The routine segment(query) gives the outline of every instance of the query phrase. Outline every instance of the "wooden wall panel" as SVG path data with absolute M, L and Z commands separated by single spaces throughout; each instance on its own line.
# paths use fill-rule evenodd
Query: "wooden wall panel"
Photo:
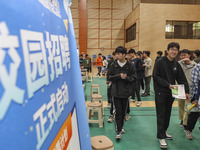
M 114 48 L 114 49 L 118 47 L 119 46 L 124 46 L 124 40 L 113 40 L 112 43 L 112 48 Z
M 88 48 L 94 48 L 98 49 L 98 39 L 88 39 L 87 42 L 88 42 L 87 45 Z
M 73 19 L 74 28 L 79 28 L 79 19 Z
M 111 37 L 111 30 L 100 30 L 100 38 L 106 38 L 110 39 Z
M 88 19 L 87 25 L 89 25 L 86 27 L 91 28 L 99 28 L 99 19 Z
M 87 11 L 88 13 L 87 18 L 99 18 L 99 10 L 97 9 L 88 9 Z
M 79 29 L 74 29 L 76 39 L 77 38 L 79 38 Z
M 87 0 L 87 4 L 88 8 L 99 8 L 99 0 Z
M 115 29 L 119 29 L 123 30 L 124 28 L 124 20 L 112 20 L 112 28 Z
M 115 39 L 124 39 L 124 30 L 112 30 L 112 38 Z
M 110 19 L 111 17 L 111 10 L 103 9 L 101 9 L 100 12 L 100 18 L 106 18 Z
M 98 33 L 98 29 L 92 29 L 88 30 L 87 34 L 88 32 L 88 38 L 97 38 L 97 40 L 99 36 L 98 35 L 99 31 Z
M 124 10 L 112 10 L 112 18 L 115 19 L 124 19 Z
M 72 17 L 73 18 L 79 18 L 79 13 L 78 9 L 71 9 Z
M 79 39 L 76 39 L 76 45 L 78 49 L 79 47 Z
M 111 26 L 111 20 L 100 20 L 100 28 L 107 28 L 108 29 L 109 28 L 110 30 Z
M 200 49 L 200 40 L 198 39 L 165 39 L 165 32 L 166 20 L 172 20 L 193 21 L 200 21 L 200 5 L 181 5 L 183 4 L 177 5 L 171 4 L 165 5 L 167 4 L 153 4 L 141 3 L 140 26 L 139 45 L 141 50 L 145 50 L 146 49 L 150 50 L 152 54 L 151 55 L 152 60 L 155 60 L 156 56 L 156 52 L 159 50 L 163 50 L 162 51 L 166 50 L 168 43 L 172 42 L 172 41 L 177 42 L 181 45 L 180 46 L 182 50 L 183 48 L 192 50 L 196 49 Z M 176 12 L 168 10 L 173 10 L 176 9 Z
M 72 0 L 72 3 L 71 8 L 78 8 L 78 4 L 79 0 Z
M 100 47 L 104 47 L 106 49 L 110 49 L 111 47 L 111 40 L 100 40 Z
M 100 8 L 111 8 L 111 0 L 100 0 Z
M 123 9 L 124 5 L 124 0 L 113 0 L 113 8 Z

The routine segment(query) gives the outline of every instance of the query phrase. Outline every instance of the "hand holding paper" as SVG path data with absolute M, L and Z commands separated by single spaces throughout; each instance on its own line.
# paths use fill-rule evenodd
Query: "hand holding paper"
M 181 85 L 171 85 L 172 89 L 171 87 L 172 93 L 172 97 L 180 99 L 186 99 L 185 89 L 183 84 Z

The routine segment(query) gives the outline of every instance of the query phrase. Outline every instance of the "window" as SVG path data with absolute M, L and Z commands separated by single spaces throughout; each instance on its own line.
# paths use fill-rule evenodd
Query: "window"
M 200 22 L 196 21 L 166 21 L 165 34 L 165 38 L 168 39 L 200 39 Z
M 126 42 L 128 42 L 136 39 L 136 23 L 134 24 L 126 30 Z

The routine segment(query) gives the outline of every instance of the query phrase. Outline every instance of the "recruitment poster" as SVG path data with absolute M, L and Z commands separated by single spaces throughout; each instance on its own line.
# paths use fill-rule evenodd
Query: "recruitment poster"
M 89 129 L 87 120 L 83 89 L 82 88 L 81 78 L 72 18 L 70 9 L 71 1 L 69 0 L 1 0 L 0 3 L 0 150 L 7 150 L 90 150 L 91 148 Z

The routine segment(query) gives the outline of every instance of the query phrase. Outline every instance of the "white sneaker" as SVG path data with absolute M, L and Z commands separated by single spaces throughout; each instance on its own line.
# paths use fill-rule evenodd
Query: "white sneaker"
M 168 147 L 166 142 L 165 139 L 159 139 L 160 144 L 160 148 L 165 148 L 166 149 Z
M 135 99 L 129 99 L 131 100 L 129 101 L 134 103 L 135 101 Z
M 100 80 L 101 76 L 99 76 L 99 78 Z
M 122 127 L 121 134 L 124 134 L 125 132 L 125 131 Z
M 166 139 L 171 140 L 173 140 L 173 137 L 166 132 Z
M 192 132 L 188 131 L 190 130 L 185 130 L 185 137 L 190 140 L 192 140 L 193 139 Z
M 138 100 L 137 107 L 140 107 L 142 103 L 143 102 L 139 101 Z
M 119 140 L 123 137 L 122 136 L 121 132 L 117 132 L 116 137 L 114 137 L 118 140 Z
M 141 90 L 141 93 L 144 94 L 145 92 L 145 90 Z

